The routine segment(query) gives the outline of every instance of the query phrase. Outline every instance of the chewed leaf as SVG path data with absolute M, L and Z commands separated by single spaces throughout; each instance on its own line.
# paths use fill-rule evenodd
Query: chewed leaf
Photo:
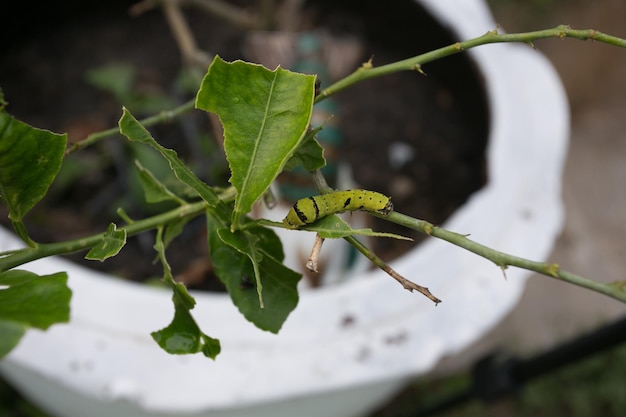
M 61 166 L 67 142 L 67 135 L 56 134 L 49 131 L 38 129 L 21 122 L 0 110 L 0 197 L 5 203 L 9 211 L 9 215 L 22 239 L 28 241 L 25 230 L 21 222 L 24 215 L 38 202 L 43 198 L 58 172 Z
M 285 320 L 298 303 L 297 285 L 301 275 L 282 265 L 283 254 L 281 242 L 277 235 L 270 229 L 262 227 L 253 227 L 231 233 L 228 228 L 228 215 L 218 209 L 209 209 L 206 213 L 210 257 L 216 274 L 225 285 L 234 303 L 245 318 L 261 329 L 275 333 L 279 331 Z M 261 281 L 262 285 L 263 308 L 259 302 Z M 256 243 L 255 248 L 250 245 Z
M 158 143 L 144 126 L 140 124 L 128 110 L 124 109 L 123 114 L 119 121 L 120 132 L 130 140 L 146 144 L 158 151 L 169 163 L 174 173 L 179 180 L 193 189 L 204 200 L 210 205 L 215 207 L 219 202 L 219 198 L 213 189 L 201 181 L 178 157 L 175 151 L 164 147 Z
M 85 255 L 85 259 L 103 261 L 118 254 L 126 243 L 127 234 L 125 229 L 117 230 L 116 224 L 111 223 L 108 227 L 106 232 L 103 235 L 102 239 L 99 243 L 92 247 L 90 251 Z
M 242 216 L 250 211 L 253 205 L 269 187 L 301 144 L 309 126 L 313 106 L 315 77 L 291 72 L 280 68 L 272 71 L 259 65 L 236 61 L 229 64 L 216 56 L 208 71 L 196 98 L 196 108 L 217 113 L 224 128 L 224 147 L 232 174 L 230 181 L 238 192 L 231 222 L 231 229 L 237 229 Z
M 175 309 L 174 317 L 171 323 L 163 329 L 151 333 L 153 338 L 159 345 L 162 349 L 171 354 L 190 354 L 201 352 L 208 358 L 215 359 L 221 350 L 220 341 L 202 332 L 195 320 L 191 314 L 190 310 L 193 306 L 189 306 L 179 301 L 179 296 L 175 293 L 173 297 Z

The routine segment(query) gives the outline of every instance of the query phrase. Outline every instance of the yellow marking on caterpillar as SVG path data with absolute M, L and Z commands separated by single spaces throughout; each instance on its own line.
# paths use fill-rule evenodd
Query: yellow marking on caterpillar
M 377 192 L 356 189 L 354 190 L 336 191 L 331 193 L 304 198 L 297 201 L 282 221 L 289 229 L 296 229 L 311 223 L 319 219 L 332 214 L 358 210 L 374 212 L 384 215 L 388 215 L 393 209 L 393 205 L 389 197 Z

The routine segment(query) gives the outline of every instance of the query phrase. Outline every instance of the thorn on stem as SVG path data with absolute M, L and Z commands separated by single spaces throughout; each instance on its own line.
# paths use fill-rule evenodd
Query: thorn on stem
M 387 265 L 384 269 L 389 275 L 401 284 L 404 288 L 410 292 L 416 291 L 422 294 L 428 298 L 435 303 L 435 305 L 439 304 L 442 301 L 436 297 L 430 292 L 428 288 L 419 285 L 405 278 L 398 273 Z
M 421 65 L 417 64 L 416 64 L 414 68 L 416 71 L 422 75 L 427 76 L 427 75 L 422 69 Z
M 503 274 L 503 276 L 506 282 L 508 279 L 506 273 L 507 265 L 500 265 L 500 268 Z

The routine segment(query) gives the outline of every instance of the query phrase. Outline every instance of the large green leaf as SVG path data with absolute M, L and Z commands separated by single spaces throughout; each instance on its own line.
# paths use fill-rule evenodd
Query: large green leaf
M 224 147 L 231 171 L 231 181 L 238 193 L 235 202 L 230 229 L 237 229 L 242 216 L 250 211 L 253 205 L 269 187 L 301 144 L 309 126 L 313 106 L 315 77 L 291 72 L 280 68 L 272 71 L 259 65 L 236 61 L 229 64 L 216 56 L 204 78 L 196 99 L 196 108 L 217 113 L 224 128 Z
M 36 203 L 42 199 L 60 169 L 67 142 L 67 135 L 56 134 L 46 130 L 37 129 L 17 120 L 3 111 L 0 111 L 0 196 L 8 207 L 10 219 L 19 227 L 23 217 Z M 16 229 L 24 240 L 29 240 L 24 236 L 25 231 Z
M 225 285 L 233 301 L 245 318 L 261 329 L 276 333 L 296 306 L 298 302 L 297 284 L 301 275 L 284 266 L 282 262 L 284 256 L 280 240 L 272 230 L 264 227 L 252 227 L 232 233 L 228 228 L 229 215 L 227 210 L 218 208 L 207 210 L 207 225 L 210 256 L 216 274 Z M 262 283 L 263 307 L 259 301 L 259 288 L 257 280 Z M 251 243 L 255 243 L 255 248 L 250 247 Z
M 44 276 L 39 276 L 31 272 L 22 270 L 10 270 L 0 274 L 0 358 L 10 351 L 18 342 L 27 329 L 34 327 L 44 330 L 55 324 L 69 321 L 71 291 L 67 286 L 67 274 L 63 272 Z

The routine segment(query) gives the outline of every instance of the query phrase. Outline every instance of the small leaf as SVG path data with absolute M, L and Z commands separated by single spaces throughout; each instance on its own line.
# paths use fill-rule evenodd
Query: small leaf
M 137 160 L 136 159 L 135 164 L 139 174 L 139 178 L 141 182 L 145 195 L 146 202 L 151 203 L 156 203 L 164 201 L 174 201 L 182 205 L 187 204 L 184 200 L 180 198 L 171 191 Z
M 224 128 L 224 146 L 232 174 L 230 181 L 237 191 L 230 229 L 237 229 L 242 216 L 251 211 L 252 206 L 269 187 L 301 144 L 309 126 L 313 106 L 315 77 L 291 72 L 280 68 L 272 71 L 259 65 L 236 61 L 229 64 L 216 56 L 204 78 L 196 99 L 196 107 L 219 115 Z
M 67 274 L 63 272 L 44 276 L 39 276 L 31 272 L 22 270 L 10 270 L 0 274 L 0 358 L 14 347 L 27 329 L 33 327 L 43 330 L 48 329 L 51 325 L 69 321 L 71 291 L 67 286 Z
M 32 127 L 15 119 L 3 111 L 0 111 L 0 196 L 7 206 L 9 211 L 9 218 L 15 223 L 20 223 L 24 215 L 38 202 L 43 198 L 54 179 L 60 169 L 67 142 L 67 135 L 61 135 Z
M 190 354 L 201 352 L 207 357 L 214 359 L 220 352 L 221 348 L 219 340 L 212 338 L 201 331 L 195 320 L 192 316 L 189 310 L 193 308 L 195 301 L 188 293 L 183 285 L 179 284 L 172 297 L 175 308 L 175 313 L 172 322 L 166 327 L 158 331 L 151 333 L 152 337 L 162 349 L 171 354 Z M 190 301 L 194 302 L 190 305 Z
M 317 233 L 324 238 L 341 238 L 352 235 L 358 235 L 374 237 L 381 237 L 392 238 L 400 240 L 406 240 L 411 241 L 414 239 L 400 235 L 384 232 L 376 232 L 369 228 L 356 229 L 352 229 L 349 224 L 336 215 L 332 215 L 321 218 L 313 223 L 300 228 L 300 230 L 304 230 Z
M 148 144 L 161 153 L 164 158 L 167 159 L 174 173 L 179 180 L 188 185 L 196 191 L 200 197 L 204 200 L 211 206 L 217 205 L 220 201 L 213 189 L 201 181 L 178 157 L 175 151 L 163 147 L 151 136 L 147 129 L 138 122 L 130 113 L 127 109 L 123 109 L 123 114 L 119 122 L 120 132 L 130 140 Z
M 153 338 L 162 349 L 171 354 L 190 354 L 201 352 L 206 356 L 214 360 L 221 350 L 219 340 L 212 338 L 201 331 L 190 311 L 195 307 L 196 302 L 183 284 L 174 281 L 171 269 L 165 257 L 165 245 L 163 241 L 163 229 L 159 227 L 154 247 L 163 266 L 164 272 L 163 281 L 171 287 L 173 291 L 172 299 L 175 309 L 174 318 L 168 326 L 151 334 Z
M 118 254 L 126 243 L 127 234 L 125 229 L 118 230 L 115 224 L 111 223 L 108 227 L 101 240 L 99 243 L 92 247 L 92 249 L 86 254 L 85 259 L 90 260 L 96 260 L 103 261 Z
M 315 137 L 315 134 L 322 128 L 320 127 L 307 133 L 301 144 L 297 149 L 293 156 L 289 160 L 285 166 L 285 170 L 292 170 L 297 167 L 301 167 L 305 170 L 310 172 L 323 167 L 326 165 L 326 161 L 323 155 L 323 149 Z
M 184 226 L 188 223 L 191 218 L 188 216 L 184 217 L 181 217 L 177 219 L 171 221 L 166 225 L 163 239 L 164 247 L 167 248 L 172 241 L 179 235 L 183 232 Z

